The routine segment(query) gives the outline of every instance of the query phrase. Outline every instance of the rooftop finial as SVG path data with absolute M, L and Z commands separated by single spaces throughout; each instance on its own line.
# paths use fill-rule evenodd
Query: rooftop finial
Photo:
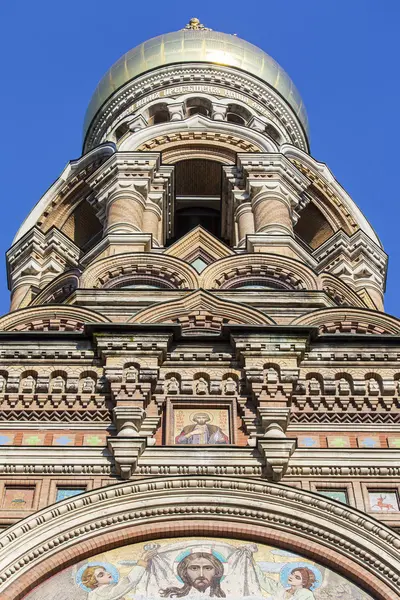
M 184 27 L 184 30 L 196 30 L 211 31 L 211 29 L 206 27 L 201 23 L 200 23 L 199 19 L 194 17 L 190 19 L 189 23 Z

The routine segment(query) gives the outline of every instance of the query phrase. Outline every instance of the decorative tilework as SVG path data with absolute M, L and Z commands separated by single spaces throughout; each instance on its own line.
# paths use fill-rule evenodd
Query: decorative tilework
M 358 438 L 358 445 L 361 449 L 361 447 L 368 448 L 377 448 L 381 447 L 380 440 L 378 436 L 368 436 L 366 437 L 362 437 Z
M 388 437 L 388 444 L 390 448 L 400 448 L 400 437 Z
M 106 444 L 106 436 L 105 436 L 101 434 L 88 434 L 83 436 L 83 446 L 105 446 Z
M 53 445 L 69 446 L 73 446 L 75 442 L 75 436 L 73 435 L 67 435 L 64 434 L 60 435 L 55 435 L 53 438 Z
M 346 490 L 334 489 L 317 489 L 317 493 L 326 497 L 339 501 L 343 503 L 348 504 L 348 498 Z
M 399 500 L 398 495 L 396 491 L 384 490 L 380 491 L 369 491 L 368 493 L 370 506 L 370 510 L 374 512 L 381 513 L 399 512 Z
M 299 447 L 316 448 L 320 447 L 320 443 L 319 436 L 302 436 L 298 438 L 298 443 Z
M 31 486 L 6 486 L 4 492 L 2 507 L 3 509 L 16 510 L 23 510 L 32 509 L 33 505 L 34 495 L 35 491 L 35 487 Z
M 190 263 L 197 271 L 199 273 L 200 273 L 208 266 L 207 264 L 202 258 L 198 257 Z
M 80 494 L 85 492 L 87 488 L 58 488 L 57 491 L 56 502 L 62 501 L 63 500 L 67 498 L 73 497 Z
M 14 434 L 8 433 L 2 433 L 4 432 L 0 433 L 0 445 L 12 445 L 14 442 Z
M 348 436 L 328 436 L 327 441 L 328 447 L 333 448 L 349 448 L 350 446 L 350 440 Z
M 45 433 L 40 433 L 34 432 L 36 433 L 24 433 L 23 436 L 22 445 L 28 445 L 33 446 L 44 445 L 45 435 Z

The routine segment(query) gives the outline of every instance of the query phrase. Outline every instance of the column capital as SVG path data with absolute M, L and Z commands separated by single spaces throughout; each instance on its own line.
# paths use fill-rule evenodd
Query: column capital
M 286 201 L 294 208 L 300 203 L 300 195 L 309 187 L 310 183 L 309 179 L 303 175 L 291 161 L 283 155 L 278 153 L 239 153 L 237 156 L 237 167 L 238 169 L 237 178 L 242 177 L 245 188 L 251 197 L 255 197 L 262 193 L 265 196 L 275 197 L 279 196 Z
M 226 120 L 227 108 L 228 108 L 226 104 L 214 102 L 212 104 L 212 119 L 216 121 L 224 121 Z
M 167 109 L 170 117 L 170 121 L 180 121 L 184 119 L 184 103 L 185 102 L 182 101 L 178 102 L 170 103 L 167 105 Z
M 159 171 L 161 167 L 161 154 L 154 152 L 117 152 L 108 159 L 94 174 L 89 177 L 87 181 L 92 191 L 90 202 L 96 208 L 100 218 L 105 218 L 107 204 L 122 194 L 126 197 L 133 195 L 136 199 L 139 197 L 145 201 L 152 187 L 152 182 L 156 179 L 158 180 Z

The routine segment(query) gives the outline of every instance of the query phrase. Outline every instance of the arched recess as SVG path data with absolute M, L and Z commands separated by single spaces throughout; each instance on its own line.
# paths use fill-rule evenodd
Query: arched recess
M 29 306 L 48 304 L 49 303 L 57 303 L 62 302 L 77 288 L 79 283 L 80 271 L 76 270 L 63 273 L 48 284 L 34 299 Z
M 20 600 L 34 587 L 65 568 L 102 552 L 132 543 L 163 538 L 184 537 L 216 536 L 274 545 L 316 561 L 346 577 L 377 600 L 399 600 L 400 565 L 399 560 L 400 536 L 370 516 L 353 508 L 306 491 L 279 484 L 256 479 L 205 476 L 145 479 L 118 484 L 73 497 L 41 510 L 6 530 L 0 536 L 0 596 L 5 600 Z
M 168 287 L 172 289 L 198 289 L 199 285 L 198 275 L 195 269 L 187 263 L 170 256 L 146 253 L 134 253 L 108 257 L 94 262 L 83 272 L 80 282 L 80 288 L 114 288 L 148 279 L 154 282 L 159 281 L 161 287 Z
M 322 289 L 339 305 L 351 306 L 363 308 L 368 308 L 362 298 L 343 281 L 337 277 L 329 273 L 321 273 L 319 277 Z
M 43 306 L 30 307 L 14 311 L 0 318 L 0 331 L 82 331 L 86 323 L 101 323 L 110 322 L 108 318 L 94 311 L 73 306 L 61 305 L 56 304 Z
M 89 192 L 85 186 L 85 179 L 92 173 L 116 151 L 115 145 L 108 142 L 96 147 L 77 159 L 69 162 L 60 176 L 42 197 L 29 214 L 18 231 L 13 241 L 13 245 L 33 227 L 37 224 L 45 232 L 55 225 L 60 231 L 68 217 L 81 201 L 83 191 Z
M 300 213 L 300 217 L 294 228 L 296 234 L 313 249 L 317 248 L 333 235 L 334 229 L 318 207 L 311 201 Z
M 351 235 L 360 228 L 377 244 L 382 247 L 380 241 L 375 232 L 357 205 L 338 182 L 326 164 L 319 162 L 302 150 L 290 144 L 283 144 L 280 150 L 284 155 L 294 163 L 299 170 L 311 180 L 312 184 L 308 191 L 313 201 L 317 207 L 333 227 L 335 230 L 342 229 Z
M 319 290 L 317 275 L 306 265 L 290 258 L 264 253 L 258 253 L 224 258 L 208 266 L 201 274 L 201 287 L 208 289 L 230 289 L 246 281 L 259 280 L 263 279 L 267 282 L 275 282 L 285 288 L 293 290 Z
M 396 335 L 400 334 L 400 320 L 397 319 L 384 313 L 368 309 L 350 308 L 332 308 L 328 309 L 323 309 L 312 312 L 295 319 L 291 324 L 305 326 L 314 326 L 319 327 L 320 333 L 333 334 L 339 333 L 378 334 L 392 334 Z
M 199 290 L 181 299 L 153 305 L 137 313 L 129 322 L 134 323 L 174 323 L 182 325 L 183 333 L 188 335 L 200 332 L 205 333 L 219 333 L 223 324 L 257 324 L 262 325 L 275 324 L 273 320 L 253 307 L 249 307 L 239 303 L 222 300 L 203 290 Z

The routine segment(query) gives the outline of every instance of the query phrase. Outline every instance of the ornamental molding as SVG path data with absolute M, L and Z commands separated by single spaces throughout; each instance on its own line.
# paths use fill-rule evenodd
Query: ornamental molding
M 48 425 L 50 429 L 53 425 L 64 424 L 63 427 L 73 424 L 74 428 L 83 425 L 87 428 L 93 424 L 106 425 L 112 425 L 111 410 L 93 410 L 89 409 L 81 410 L 55 410 L 53 406 L 51 410 L 39 409 L 35 410 L 35 407 L 28 410 L 8 410 L 4 409 L 0 410 L 0 420 L 9 424 L 14 422 L 19 429 L 21 421 L 26 425 L 39 423 L 41 428 Z
M 30 589 L 35 572 L 41 572 L 40 565 L 49 560 L 55 561 L 61 569 L 70 558 L 67 550 L 84 548 L 87 541 L 100 543 L 100 536 L 115 534 L 129 527 L 165 523 L 171 532 L 171 524 L 189 519 L 212 520 L 216 522 L 255 526 L 261 539 L 267 539 L 271 530 L 293 535 L 287 543 L 288 547 L 294 547 L 296 537 L 300 544 L 308 541 L 313 551 L 323 557 L 325 548 L 345 560 L 348 573 L 360 580 L 368 573 L 364 581 L 375 581 L 366 588 L 380 600 L 399 600 L 400 569 L 399 564 L 400 536 L 373 518 L 350 507 L 312 493 L 281 485 L 240 478 L 186 477 L 180 478 L 145 479 L 94 490 L 44 509 L 28 517 L 0 534 L 0 592 L 7 598 L 20 599 L 27 590 L 23 585 L 24 575 L 30 574 Z M 11 596 L 12 589 L 18 589 L 18 595 Z
M 221 154 L 221 147 L 231 149 L 230 160 L 234 159 L 233 152 L 278 152 L 278 145 L 265 135 L 251 128 L 242 126 L 238 132 L 238 126 L 230 122 L 216 121 L 202 115 L 197 114 L 181 121 L 171 121 L 155 125 L 142 129 L 121 142 L 119 151 L 128 151 L 132 150 L 145 151 L 165 151 L 169 148 L 173 149 L 180 144 L 193 145 L 194 142 L 200 145 L 213 144 L 217 153 Z
M 165 287 L 176 289 L 199 289 L 199 275 L 193 267 L 182 260 L 166 254 L 137 253 L 113 256 L 100 259 L 88 266 L 81 276 L 80 288 L 113 288 L 122 283 L 150 277 L 156 279 L 161 283 L 165 282 Z
M 281 257 L 277 255 L 258 252 L 254 254 L 236 255 L 218 260 L 204 269 L 201 275 L 201 287 L 214 290 L 234 287 L 235 282 L 239 283 L 246 279 L 257 278 L 274 280 L 290 290 L 316 290 L 320 288 L 318 278 L 312 269 L 306 265 L 289 257 Z
M 246 325 L 247 324 L 256 324 L 265 325 L 273 323 L 272 319 L 257 309 L 236 302 L 232 302 L 221 299 L 203 289 L 199 289 L 178 300 L 164 302 L 153 305 L 138 312 L 130 319 L 129 323 L 175 323 L 181 325 L 186 335 L 202 332 L 210 334 L 219 334 L 223 325 L 229 323 Z
M 263 116 L 278 124 L 280 129 L 284 129 L 294 145 L 306 151 L 308 147 L 305 135 L 293 112 L 284 100 L 271 88 L 266 84 L 264 85 L 249 74 L 243 73 L 229 67 L 191 63 L 183 65 L 173 65 L 162 67 L 134 79 L 115 92 L 94 117 L 84 143 L 84 152 L 103 142 L 111 130 L 121 121 L 155 100 L 167 97 L 178 97 L 184 94 L 207 93 L 223 98 L 228 96 L 232 101 L 239 100 Z
M 36 225 L 9 249 L 6 255 L 8 285 L 11 290 L 27 280 L 40 289 L 47 284 L 50 276 L 52 281 L 58 273 L 63 274 L 64 271 L 73 269 L 78 266 L 81 252 L 79 247 L 68 237 L 54 226 L 44 234 Z
M 343 333 L 354 334 L 389 334 L 400 335 L 400 320 L 389 315 L 373 310 L 348 307 L 344 308 L 335 308 L 321 309 L 307 314 L 295 319 L 292 324 L 297 325 L 319 327 L 320 333 L 331 334 Z
M 72 331 L 83 331 L 85 323 L 103 323 L 110 322 L 108 318 L 94 311 L 74 306 L 60 305 L 45 305 L 45 306 L 30 308 L 25 308 L 14 311 L 0 318 L 0 331 Z

